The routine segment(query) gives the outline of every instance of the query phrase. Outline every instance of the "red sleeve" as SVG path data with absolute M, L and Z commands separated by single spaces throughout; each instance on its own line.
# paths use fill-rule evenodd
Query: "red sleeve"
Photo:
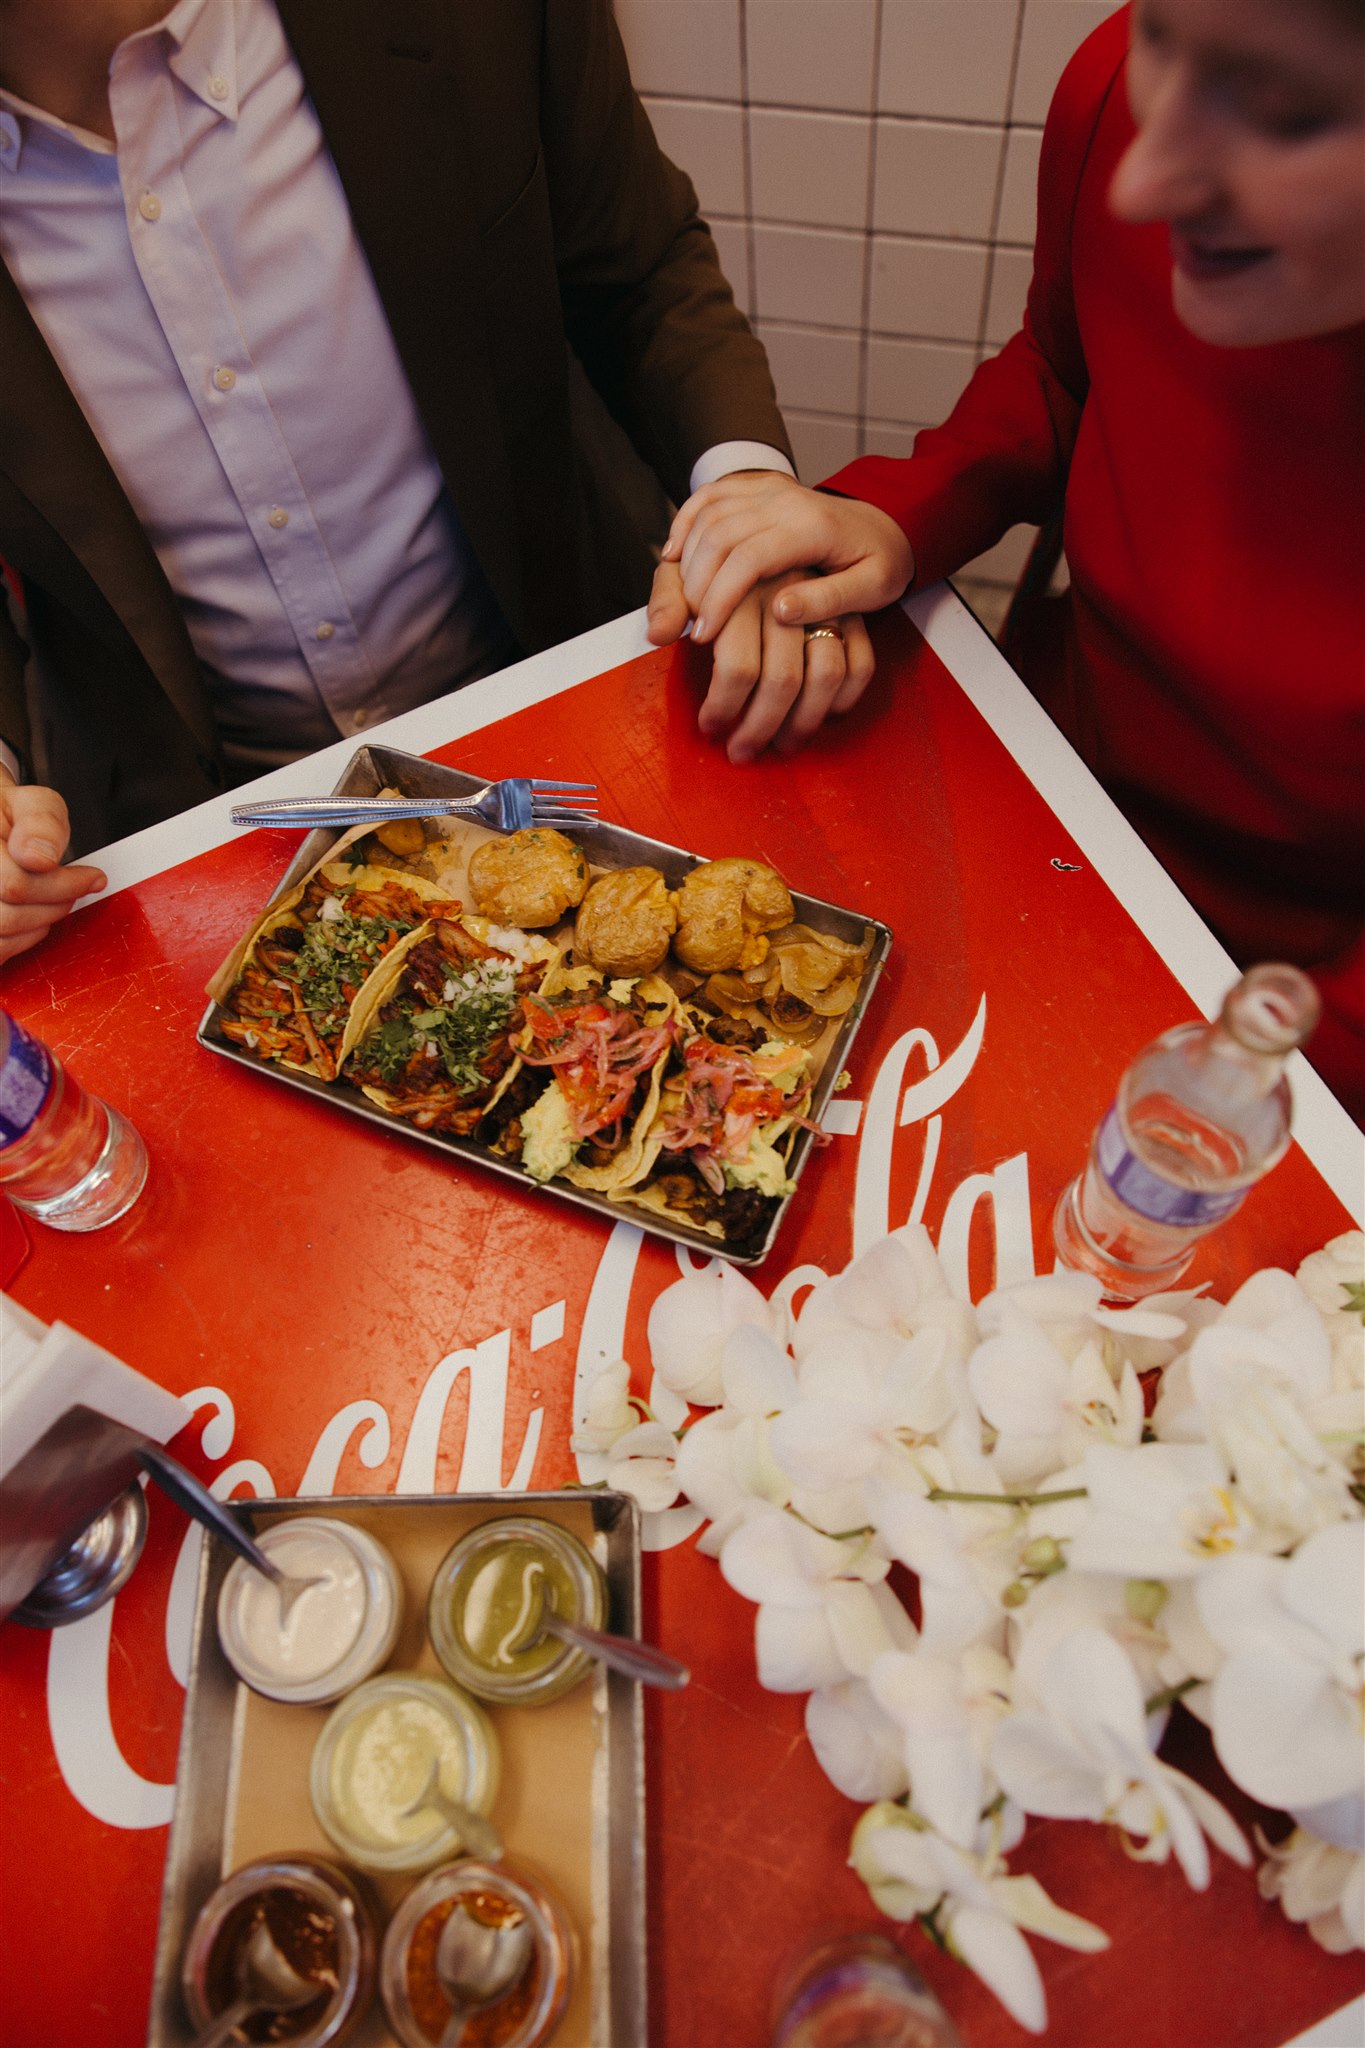
M 1126 7 L 1102 24 L 1077 51 L 1060 81 L 1049 112 L 1041 154 L 1034 270 L 1023 327 L 996 356 L 980 365 L 947 422 L 919 433 L 911 459 L 864 456 L 829 478 L 823 488 L 872 503 L 893 517 L 906 533 L 916 554 L 916 585 L 931 584 L 980 554 L 1017 523 L 1043 524 L 1060 510 L 1088 379 L 1071 290 L 1071 231 L 1078 187 L 1102 109 L 1121 79 L 1127 45 L 1128 11 Z

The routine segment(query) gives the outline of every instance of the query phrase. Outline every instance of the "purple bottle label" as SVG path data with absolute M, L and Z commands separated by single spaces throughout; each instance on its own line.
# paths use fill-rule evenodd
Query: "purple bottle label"
M 6 1146 L 25 1136 L 33 1124 L 46 1098 L 52 1077 L 52 1064 L 46 1048 L 10 1017 L 8 1050 L 0 1067 L 0 1147 Z
M 1150 1221 L 1174 1227 L 1199 1227 L 1214 1224 L 1235 1211 L 1245 1197 L 1245 1188 L 1219 1193 L 1184 1187 L 1154 1172 L 1130 1151 L 1125 1142 L 1116 1107 L 1111 1105 L 1097 1133 L 1096 1155 L 1099 1168 L 1114 1193 L 1130 1209 Z

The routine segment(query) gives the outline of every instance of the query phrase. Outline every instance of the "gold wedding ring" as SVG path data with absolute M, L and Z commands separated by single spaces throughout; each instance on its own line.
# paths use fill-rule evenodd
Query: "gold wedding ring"
M 844 635 L 841 629 L 837 625 L 825 624 L 813 628 L 805 627 L 805 637 L 808 642 L 820 638 L 830 638 L 843 643 Z

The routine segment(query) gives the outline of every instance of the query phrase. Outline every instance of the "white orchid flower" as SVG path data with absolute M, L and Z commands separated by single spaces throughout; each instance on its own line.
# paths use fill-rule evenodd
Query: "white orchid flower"
M 758 1510 L 729 1534 L 719 1554 L 722 1574 L 734 1589 L 758 1604 L 755 1638 L 759 1680 L 768 1690 L 808 1692 L 866 1675 L 876 1657 L 889 1648 L 907 1647 L 914 1639 L 914 1627 L 897 1597 L 882 1584 L 890 1567 L 865 1538 L 840 1542 L 811 1528 L 782 1509 Z
M 1176 1580 L 1168 1587 L 1156 1581 L 1068 1570 L 1042 1580 L 1010 1617 L 1016 1641 L 1012 1659 L 1021 1689 L 1036 1690 L 1038 1675 L 1049 1654 L 1062 1639 L 1081 1627 L 1101 1628 L 1118 1643 L 1132 1663 L 1145 1701 L 1178 1691 L 1184 1704 L 1202 1719 L 1206 1716 L 1207 1683 L 1222 1661 L 1222 1652 L 1201 1624 L 1193 1580 Z M 1191 1678 L 1199 1684 L 1186 1691 Z
M 1287 1918 L 1297 1924 L 1306 1924 L 1314 1940 L 1329 1953 L 1341 1954 L 1365 1947 L 1365 1856 L 1319 1840 L 1302 1828 L 1296 1828 L 1286 1840 L 1274 1846 L 1258 1833 L 1258 1841 L 1267 1858 L 1257 1869 L 1258 1890 L 1265 1900 L 1278 1899 Z
M 1189 1294 L 1166 1295 L 1125 1310 L 1103 1306 L 1101 1282 L 1092 1275 L 1070 1271 L 1060 1271 L 988 1293 L 977 1307 L 977 1320 L 983 1340 L 1005 1333 L 1020 1315 L 1047 1333 L 1057 1351 L 1069 1362 L 1101 1332 L 1110 1335 L 1109 1360 L 1116 1379 L 1121 1361 L 1133 1353 L 1139 1370 L 1165 1362 L 1187 1335 Z
M 728 1534 L 749 1514 L 763 1504 L 784 1506 L 791 1497 L 791 1482 L 771 1457 L 769 1419 L 797 1398 L 797 1385 L 790 1357 L 769 1331 L 755 1324 L 740 1324 L 724 1343 L 720 1368 L 725 1406 L 695 1422 L 683 1435 L 677 1459 L 678 1482 L 687 1496 L 710 1520 L 698 1539 L 698 1549 L 717 1557 Z
M 878 1704 L 866 1680 L 848 1679 L 812 1692 L 806 1702 L 805 1729 L 818 1762 L 834 1786 L 846 1796 L 857 1801 L 894 1800 L 907 1790 L 908 1778 L 900 1729 Z
M 883 1548 L 918 1575 L 921 1601 L 921 1633 L 926 1645 L 937 1650 L 960 1649 L 1001 1625 L 1001 1594 L 1017 1578 L 1028 1529 L 1023 1515 L 1002 1500 L 1001 1505 L 938 1504 L 906 1492 L 882 1487 L 868 1487 L 868 1510 Z
M 975 1321 L 970 1305 L 954 1297 L 927 1231 L 920 1224 L 909 1224 L 889 1234 L 848 1266 L 843 1273 L 815 1287 L 805 1300 L 795 1326 L 793 1348 L 798 1361 L 803 1361 L 829 1324 L 848 1325 L 901 1342 L 928 1328 L 945 1330 L 958 1357 L 965 1358 L 975 1340 Z
M 1071 1569 L 1115 1573 L 1123 1577 L 1169 1581 L 1199 1574 L 1215 1559 L 1258 1540 L 1255 1524 L 1235 1495 L 1226 1465 L 1211 1446 L 1150 1443 L 1127 1450 L 1101 1444 L 1086 1451 L 1081 1470 L 1088 1496 L 1087 1513 L 1070 1541 L 1068 1560 Z
M 664 1424 L 652 1420 L 636 1425 L 616 1439 L 607 1454 L 606 1484 L 609 1488 L 632 1494 L 646 1513 L 660 1513 L 674 1504 L 681 1491 L 676 1468 L 678 1439 Z
M 1321 1314 L 1332 1349 L 1334 1392 L 1365 1390 L 1365 1234 L 1358 1230 L 1341 1234 L 1302 1262 L 1294 1277 Z
M 1362 1706 L 1365 1702 L 1365 1522 L 1354 1520 L 1317 1531 L 1288 1559 L 1250 1555 L 1229 1559 L 1199 1582 L 1197 1590 L 1203 1622 L 1227 1655 L 1211 1687 L 1211 1723 L 1219 1759 L 1242 1789 L 1275 1808 L 1308 1808 L 1365 1792 L 1365 1751 L 1362 1747 Z
M 756 1287 L 731 1266 L 723 1266 L 685 1276 L 658 1295 L 649 1312 L 647 1334 L 656 1373 L 670 1389 L 697 1406 L 716 1406 L 726 1397 L 721 1367 L 727 1346 L 738 1331 L 748 1328 L 764 1331 L 775 1340 L 781 1336 L 782 1320 Z
M 634 1427 L 640 1418 L 630 1394 L 631 1368 L 624 1359 L 604 1362 L 587 1387 L 583 1414 L 570 1439 L 570 1448 L 579 1455 L 607 1453 L 618 1438 Z
M 1009 1662 L 999 1652 L 980 1642 L 953 1656 L 937 1652 L 920 1643 L 914 1650 L 884 1653 L 872 1666 L 868 1681 L 873 1698 L 901 1731 L 904 1760 L 915 1810 L 944 1838 L 967 1850 L 976 1846 L 983 1812 L 997 1793 L 986 1764 L 996 1723 L 1009 1708 L 1012 1684 Z
M 1351 1511 L 1348 1466 L 1332 1453 L 1331 1444 L 1348 1460 L 1365 1432 L 1365 1393 L 1334 1393 L 1331 1349 L 1321 1315 L 1289 1274 L 1270 1268 L 1254 1276 L 1194 1340 L 1185 1365 L 1195 1407 L 1183 1409 L 1173 1427 L 1169 1408 L 1160 1416 L 1166 1434 L 1190 1436 L 1197 1430 L 1217 1447 L 1235 1478 L 1238 1498 L 1261 1526 L 1260 1548 L 1284 1550 Z
M 1008 1795 L 1030 1814 L 1111 1822 L 1144 1845 L 1140 1860 L 1164 1861 L 1172 1851 L 1192 1888 L 1204 1890 L 1209 1880 L 1209 1859 L 1201 1827 L 1238 1863 L 1252 1860 L 1243 1836 L 1224 1809 L 1202 1788 L 1155 1756 L 1149 1743 L 1143 1695 L 1134 1667 L 1117 1642 L 1102 1630 L 1082 1627 L 1061 1638 L 1041 1661 L 1035 1689 L 1039 1709 L 1017 1711 L 998 1725 L 990 1757 L 995 1776 Z
M 1038 1967 L 1020 1929 L 1025 1929 L 1081 1952 L 1094 1953 L 1108 1947 L 1108 1937 L 1096 1926 L 1055 1906 L 1034 1877 L 1011 1877 L 997 1851 L 971 1854 L 940 1838 L 901 1806 L 884 1803 L 869 1808 L 854 1830 L 849 1858 L 884 1914 L 899 1920 L 932 1914 L 934 1929 L 952 1952 L 978 1975 L 1022 2027 L 1036 2035 L 1046 2027 L 1046 2002 Z
M 1144 1411 L 1141 1386 L 1131 1362 L 1120 1360 L 1117 1385 L 1098 1341 L 1092 1335 L 1073 1350 L 1059 1348 L 1048 1326 L 1027 1316 L 1014 1298 L 996 1295 L 991 1319 L 995 1332 L 978 1346 L 967 1365 L 970 1388 L 983 1417 L 998 1434 L 992 1459 L 1006 1488 L 1027 1488 L 1050 1473 L 1078 1461 L 1088 1444 L 1098 1440 L 1130 1448 L 1141 1441 Z
M 957 1408 L 959 1366 L 946 1331 L 933 1327 L 887 1349 L 869 1333 L 847 1327 L 835 1340 L 826 1335 L 807 1357 L 801 1371 L 801 1397 L 778 1417 L 772 1428 L 772 1454 L 799 1487 L 823 1490 L 856 1484 L 883 1470 L 893 1479 L 897 1468 L 951 1420 Z

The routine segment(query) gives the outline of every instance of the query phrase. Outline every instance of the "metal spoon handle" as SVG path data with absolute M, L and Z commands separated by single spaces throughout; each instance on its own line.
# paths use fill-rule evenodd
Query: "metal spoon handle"
M 495 1864 L 503 1858 L 504 1845 L 499 1832 L 493 1823 L 465 1804 L 450 1798 L 434 1786 L 424 1802 L 443 1816 L 458 1836 L 463 1849 L 478 1861 Z
M 145 1442 L 136 1454 L 142 1467 L 164 1492 L 193 1519 L 216 1534 L 235 1552 L 277 1585 L 282 1585 L 288 1576 L 269 1557 L 247 1532 L 233 1513 L 213 1496 L 194 1475 L 158 1445 Z
M 240 1997 L 212 2022 L 206 2031 L 196 2037 L 191 2048 L 222 2048 L 234 2038 L 241 2023 L 259 2008 L 259 2000 L 251 1997 Z
M 543 1624 L 546 1630 L 587 1653 L 613 1670 L 634 1681 L 676 1691 L 687 1685 L 690 1679 L 690 1668 L 653 1645 L 566 1621 L 552 1613 L 545 1615 Z
M 440 2039 L 439 2048 L 460 2048 L 464 2040 L 471 2011 L 467 2008 L 463 2010 L 454 2008 Z

